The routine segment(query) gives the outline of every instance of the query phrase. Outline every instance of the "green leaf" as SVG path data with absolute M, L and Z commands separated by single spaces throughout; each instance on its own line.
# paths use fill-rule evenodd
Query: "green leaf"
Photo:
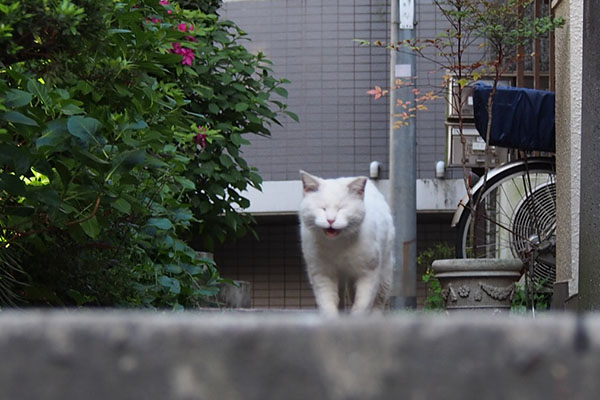
M 105 159 L 103 159 L 88 151 L 81 149 L 74 149 L 72 153 L 77 154 L 83 156 L 85 160 L 86 159 L 93 162 L 94 164 L 98 164 L 98 166 L 106 166 L 111 164 Z
M 194 217 L 192 211 L 188 209 L 185 208 L 181 208 L 174 211 L 173 216 L 174 217 L 176 221 L 189 221 L 193 219 Z
M 123 130 L 131 129 L 132 130 L 139 130 L 148 128 L 148 124 L 144 121 L 142 120 L 140 120 L 138 121 L 126 124 L 123 128 Z
M 31 156 L 27 148 L 22 146 L 18 146 L 10 144 L 0 144 L 0 164 L 7 165 L 15 174 L 19 175 L 23 175 L 29 170 L 30 166 L 30 161 L 29 157 Z
M 286 114 L 296 122 L 299 122 L 299 117 L 294 113 L 290 111 L 284 111 L 285 115 Z
M 233 144 L 237 146 L 246 145 L 250 144 L 250 142 L 242 137 L 241 134 L 237 133 L 232 133 L 230 137 L 230 139 Z
M 10 194 L 14 196 L 24 196 L 27 192 L 26 186 L 24 182 L 16 176 L 12 174 L 6 173 L 0 173 L 0 190 L 4 190 Z
M 193 276 L 202 273 L 204 268 L 203 268 L 199 266 L 186 264 L 182 264 L 181 266 L 184 271 L 185 269 L 185 272 Z
M 181 290 L 181 286 L 179 281 L 175 278 L 171 278 L 163 275 L 158 278 L 158 282 L 164 287 L 168 288 L 171 293 L 175 294 L 179 294 Z
M 237 103 L 235 106 L 235 110 L 238 112 L 242 112 L 247 110 L 249 107 L 250 106 L 246 103 Z
M 142 164 L 146 159 L 146 153 L 145 149 L 138 149 L 136 150 L 131 150 L 120 153 L 113 161 L 113 166 L 110 172 L 106 178 L 107 181 L 112 175 L 116 171 L 120 169 L 130 170 L 136 166 Z
M 124 33 L 131 33 L 131 30 L 127 29 L 119 29 L 115 28 L 113 29 L 109 29 L 108 32 L 109 34 Z
M 95 215 L 93 217 L 81 223 L 80 225 L 84 232 L 90 237 L 94 239 L 98 237 L 101 231 L 101 228 Z
M 208 108 L 210 113 L 214 114 L 218 114 L 220 110 L 218 106 L 214 103 L 209 103 Z
M 166 270 L 169 272 L 174 274 L 178 274 L 182 272 L 183 270 L 179 265 L 173 264 L 170 264 L 166 265 Z
M 78 291 L 73 289 L 69 289 L 67 292 L 68 296 L 72 298 L 76 303 L 78 306 L 82 306 L 88 303 L 92 302 L 96 300 L 96 297 L 82 294 Z
M 66 115 L 75 115 L 84 113 L 85 111 L 76 105 L 74 104 L 67 104 L 61 107 L 61 109 L 62 113 Z
M 284 88 L 279 86 L 272 89 L 276 92 L 274 93 L 276 93 L 282 97 L 287 98 L 288 96 L 288 91 Z
M 190 190 L 195 190 L 196 188 L 195 183 L 189 179 L 183 176 L 175 176 L 175 180 L 184 188 Z
M 46 86 L 40 82 L 32 79 L 30 79 L 27 84 L 27 88 L 29 92 L 35 95 L 44 105 L 49 106 L 51 103 L 51 99 L 48 93 L 48 90 Z
M 221 154 L 219 158 L 220 161 L 223 166 L 227 168 L 233 166 L 233 162 L 231 158 L 226 154 Z
M 19 112 L 15 111 L 9 111 L 2 114 L 1 118 L 8 122 L 32 126 L 39 126 L 36 121 L 26 116 Z
M 173 225 L 169 219 L 165 218 L 150 218 L 147 223 L 148 227 L 149 226 L 155 227 L 162 230 L 168 230 L 174 227 L 173 226 Z
M 170 165 L 154 156 L 148 156 L 146 160 L 146 165 L 151 166 L 149 167 L 163 168 L 170 167 L 168 166 Z
M 217 287 L 205 287 L 207 286 L 200 288 L 195 290 L 194 293 L 199 296 L 209 297 L 210 296 L 214 296 L 218 294 L 219 292 L 219 288 Z
M 77 116 L 71 116 L 67 121 L 67 129 L 70 134 L 82 140 L 86 144 L 88 144 L 90 139 L 102 126 L 101 122 L 91 117 Z
M 124 214 L 129 214 L 131 211 L 131 204 L 126 200 L 122 198 L 119 198 L 114 201 L 111 204 L 112 207 Z
M 57 191 L 48 186 L 38 186 L 31 192 L 31 197 L 45 204 L 49 209 L 53 210 L 57 208 L 61 205 L 61 199 Z
M 15 108 L 21 107 L 30 103 L 32 96 L 29 92 L 24 91 L 16 89 L 12 89 L 7 91 L 5 96 L 4 105 L 8 107 Z
M 35 141 L 36 148 L 43 150 L 48 150 L 53 148 L 58 151 L 62 150 L 56 147 L 60 145 L 65 142 L 65 138 L 64 134 L 57 131 L 49 131 Z

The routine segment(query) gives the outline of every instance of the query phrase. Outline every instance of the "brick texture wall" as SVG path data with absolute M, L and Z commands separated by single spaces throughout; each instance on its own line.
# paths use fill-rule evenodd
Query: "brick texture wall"
M 315 308 L 314 298 L 304 267 L 300 246 L 298 221 L 296 216 L 275 217 L 259 218 L 256 229 L 259 239 L 249 235 L 235 243 L 226 243 L 215 251 L 215 260 L 222 276 L 231 279 L 250 281 L 252 287 L 252 308 L 279 308 L 298 309 Z M 423 214 L 418 217 L 417 239 L 419 253 L 437 243 L 447 243 L 454 246 L 454 233 L 450 226 L 451 214 Z M 418 296 L 417 300 L 419 308 L 423 306 L 428 290 L 421 279 L 425 269 L 418 269 L 417 276 Z

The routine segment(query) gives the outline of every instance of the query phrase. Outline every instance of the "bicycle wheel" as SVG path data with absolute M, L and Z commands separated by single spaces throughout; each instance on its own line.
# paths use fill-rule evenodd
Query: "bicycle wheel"
M 531 265 L 533 259 L 533 280 L 550 288 L 555 280 L 556 208 L 556 185 L 555 162 L 553 158 L 534 158 L 526 162 L 520 161 L 507 165 L 502 172 L 490 176 L 484 187 L 475 188 L 473 195 L 475 207 L 468 201 L 458 223 L 457 258 L 519 258 L 527 265 Z

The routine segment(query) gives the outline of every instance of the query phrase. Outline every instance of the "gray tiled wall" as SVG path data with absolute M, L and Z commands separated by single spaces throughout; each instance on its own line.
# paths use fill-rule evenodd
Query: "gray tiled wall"
M 315 302 L 301 256 L 298 221 L 295 216 L 283 216 L 278 217 L 259 217 L 256 229 L 259 239 L 250 234 L 234 243 L 227 242 L 217 247 L 215 257 L 221 276 L 231 279 L 247 281 L 251 283 L 251 302 L 253 308 L 315 308 Z M 450 227 L 451 214 L 420 214 L 417 220 L 417 238 L 419 254 L 438 243 L 444 243 L 454 247 L 455 233 Z M 422 307 L 427 296 L 427 288 L 421 278 L 425 271 L 424 267 L 417 267 L 417 298 L 418 308 Z
M 289 79 L 289 109 L 299 115 L 299 123 L 283 117 L 283 127 L 273 126 L 271 138 L 253 137 L 244 152 L 249 163 L 257 167 L 265 180 L 297 180 L 299 168 L 326 177 L 367 174 L 369 162 L 376 160 L 382 164 L 384 177 L 388 177 L 388 98 L 376 100 L 365 93 L 376 86 L 387 87 L 389 80 L 389 55 L 385 49 L 372 46 L 359 46 L 353 39 L 389 41 L 390 0 L 253 0 L 226 2 L 221 11 L 222 16 L 234 21 L 247 32 L 252 41 L 247 44 L 250 49 L 263 51 L 273 62 L 276 76 Z M 420 114 L 417 120 L 417 169 L 419 178 L 433 178 L 435 161 L 445 158 L 445 102 L 438 101 L 429 105 L 429 110 Z M 418 28 L 417 35 L 433 35 L 441 26 L 431 0 L 417 1 Z M 425 89 L 439 83 L 441 75 L 433 64 L 419 58 L 417 68 L 420 76 L 418 84 Z

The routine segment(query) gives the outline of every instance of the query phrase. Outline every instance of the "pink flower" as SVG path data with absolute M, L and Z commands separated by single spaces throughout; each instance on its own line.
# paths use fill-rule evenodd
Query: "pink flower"
M 183 57 L 182 64 L 191 66 L 195 57 L 194 52 L 192 49 L 187 49 L 189 48 L 182 47 L 180 43 L 174 43 L 172 44 L 173 48 L 172 52 L 173 52 L 182 56 Z
M 182 62 L 183 65 L 187 65 L 191 66 L 193 65 L 194 55 L 192 54 L 190 55 L 184 55 Z
M 165 6 L 169 6 L 170 4 L 168 0 L 160 0 L 159 3 L 160 4 Z M 168 14 L 172 14 L 172 10 L 167 10 Z
M 192 66 L 195 56 L 193 51 L 194 50 L 182 47 L 180 43 L 173 43 L 173 52 L 183 56 L 182 64 Z M 182 23 L 184 22 L 178 24 L 176 29 L 182 32 L 190 32 L 194 30 L 194 26 L 192 24 Z M 194 37 L 190 36 L 184 37 L 189 41 L 194 42 L 198 41 Z
M 198 129 L 201 132 L 195 136 L 194 140 L 196 144 L 197 149 L 200 150 L 204 149 L 206 147 L 207 143 L 206 139 L 207 137 L 206 131 L 206 127 L 200 126 L 199 124 Z

